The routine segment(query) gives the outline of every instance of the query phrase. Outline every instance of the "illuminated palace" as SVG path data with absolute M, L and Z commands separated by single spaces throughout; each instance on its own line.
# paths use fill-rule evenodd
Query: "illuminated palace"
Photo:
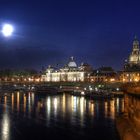
M 125 61 L 124 70 L 121 75 L 120 79 L 122 80 L 120 81 L 127 82 L 136 82 L 140 81 L 140 53 L 139 42 L 137 38 L 136 36 L 133 42 L 133 45 L 132 52 L 131 52 L 129 57 L 128 60 L 127 62 L 127 60 Z
M 63 67 L 59 69 L 57 69 L 49 65 L 45 72 L 42 76 L 42 81 L 53 82 L 67 81 L 72 82 L 83 82 L 89 79 L 88 78 L 88 77 L 92 71 L 92 67 L 86 63 L 83 63 L 78 67 L 73 57 L 71 57 L 68 63 L 69 64 L 67 64 Z

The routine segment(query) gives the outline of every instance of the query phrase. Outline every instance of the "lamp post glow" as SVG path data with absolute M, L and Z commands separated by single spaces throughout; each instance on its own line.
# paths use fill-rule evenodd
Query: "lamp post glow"
M 1 31 L 4 36 L 7 37 L 11 36 L 14 30 L 13 26 L 10 24 L 4 24 L 2 28 L 2 31 Z

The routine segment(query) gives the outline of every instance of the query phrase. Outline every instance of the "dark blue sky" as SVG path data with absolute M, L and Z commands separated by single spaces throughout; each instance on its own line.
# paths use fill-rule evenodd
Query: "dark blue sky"
M 0 7 L 0 24 L 8 22 L 15 26 L 15 31 L 12 37 L 7 39 L 0 35 L 0 67 L 14 67 L 25 68 L 29 67 L 40 68 L 49 64 L 56 66 L 57 64 L 61 65 L 65 64 L 68 60 L 70 56 L 74 56 L 78 63 L 87 62 L 95 68 L 102 66 L 111 66 L 116 69 L 121 69 L 124 61 L 128 56 L 132 48 L 132 43 L 135 33 L 140 40 L 140 4 L 139 0 L 133 0 L 129 1 L 121 0 L 47 0 L 43 1 L 39 0 L 37 3 L 35 0 L 26 1 L 22 0 L 20 2 L 16 1 L 8 2 L 1 2 Z

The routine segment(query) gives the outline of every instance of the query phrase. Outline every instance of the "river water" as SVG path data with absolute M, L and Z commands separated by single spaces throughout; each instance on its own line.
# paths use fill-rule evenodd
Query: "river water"
M 123 98 L 116 98 L 108 100 L 94 100 L 92 101 L 83 97 L 78 97 L 67 94 L 63 94 L 55 96 L 51 96 L 41 97 L 38 96 L 33 93 L 23 93 L 18 92 L 14 93 L 9 93 L 5 96 L 6 95 L 0 95 L 0 140 L 30 140 L 59 139 L 82 139 L 89 140 L 87 139 L 100 140 L 120 140 L 116 129 L 115 120 L 116 116 L 120 115 L 124 110 L 124 102 Z

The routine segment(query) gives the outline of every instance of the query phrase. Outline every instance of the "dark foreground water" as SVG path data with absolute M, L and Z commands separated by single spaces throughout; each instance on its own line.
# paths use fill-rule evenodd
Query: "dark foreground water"
M 66 94 L 55 96 L 38 97 L 33 93 L 27 93 L 27 94 L 16 92 L 18 93 L 10 93 L 5 96 L 4 95 L 0 97 L 0 140 L 29 140 L 34 139 L 32 140 L 64 139 L 83 139 L 88 140 L 86 139 L 101 140 L 119 140 L 119 139 L 115 124 L 115 117 L 121 113 L 124 109 L 124 103 L 123 99 L 116 98 L 112 100 L 104 101 L 96 101 L 98 100 L 92 102 L 88 100 L 83 97 L 77 97 Z

